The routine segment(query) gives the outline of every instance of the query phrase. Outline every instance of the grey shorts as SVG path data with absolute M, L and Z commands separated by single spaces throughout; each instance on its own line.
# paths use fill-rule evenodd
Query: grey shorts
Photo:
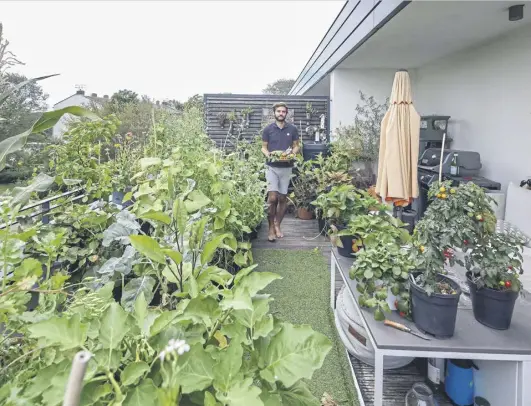
M 268 192 L 275 191 L 283 195 L 287 195 L 291 177 L 292 175 L 292 167 L 273 167 L 268 165 L 266 168 L 266 178 L 268 186 Z

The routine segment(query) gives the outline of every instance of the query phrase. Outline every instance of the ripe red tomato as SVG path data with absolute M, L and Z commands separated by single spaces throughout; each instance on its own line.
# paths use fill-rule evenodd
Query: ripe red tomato
M 512 284 L 511 281 L 507 280 L 505 283 L 505 287 L 507 288 L 511 288 Z

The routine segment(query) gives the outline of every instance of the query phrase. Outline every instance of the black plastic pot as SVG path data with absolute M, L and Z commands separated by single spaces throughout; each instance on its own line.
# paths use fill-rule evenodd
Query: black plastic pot
M 353 236 L 347 235 L 345 236 L 340 236 L 339 238 L 343 246 L 344 247 L 340 247 L 338 246 L 337 248 L 339 255 L 349 258 L 353 258 L 354 253 L 352 249 L 352 243 L 356 238 L 356 236 Z M 344 230 L 347 227 L 343 226 L 338 225 L 334 226 L 336 227 L 338 231 Z
M 432 294 L 428 296 L 424 289 L 410 281 L 410 294 L 413 320 L 417 328 L 426 333 L 433 335 L 438 338 L 449 338 L 453 336 L 455 329 L 456 319 L 461 290 L 458 284 L 453 280 L 442 275 L 439 275 L 440 279 L 450 284 L 457 291 L 456 295 Z M 413 275 L 418 277 L 418 273 Z
M 467 271 L 467 282 L 469 287 L 473 310 L 474 315 L 477 321 L 482 324 L 493 329 L 502 330 L 507 330 L 510 326 L 516 300 L 519 293 L 511 290 L 503 291 L 499 291 L 484 287 L 480 289 L 471 279 L 471 273 Z
M 328 227 L 326 219 L 324 219 L 319 216 L 318 219 L 318 228 L 319 232 L 326 236 L 328 235 L 328 231 L 327 229 Z

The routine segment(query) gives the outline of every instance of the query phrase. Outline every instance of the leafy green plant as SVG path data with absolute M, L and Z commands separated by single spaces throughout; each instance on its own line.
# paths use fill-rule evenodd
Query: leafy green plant
M 522 292 L 523 287 L 519 275 L 523 273 L 522 264 L 523 259 L 522 255 L 523 245 L 522 237 L 518 234 L 513 232 L 505 233 L 497 232 L 484 239 L 473 247 L 466 247 L 465 253 L 470 251 L 470 255 L 465 256 L 465 260 L 466 268 L 472 272 L 472 279 L 480 288 L 485 287 L 496 290 L 511 290 L 517 292 Z
M 374 318 L 380 321 L 385 319 L 384 312 L 391 312 L 387 300 L 390 292 L 397 297 L 397 306 L 401 312 L 407 313 L 407 304 L 408 294 L 406 287 L 410 271 L 415 268 L 415 262 L 409 248 L 402 247 L 396 242 L 376 244 L 366 247 L 357 254 L 356 259 L 350 272 L 350 277 L 357 281 L 357 289 L 361 294 L 358 300 L 361 306 L 375 309 Z
M 470 246 L 480 243 L 494 233 L 496 222 L 495 216 L 490 204 L 491 198 L 485 194 L 482 188 L 472 183 L 463 184 L 457 187 L 452 187 L 450 182 L 435 183 L 430 189 L 428 196 L 432 200 L 422 219 L 417 223 L 414 234 L 414 239 L 419 252 L 417 268 L 422 270 L 415 282 L 425 289 L 428 294 L 454 291 L 447 283 L 442 283 L 438 275 L 443 272 L 446 262 L 452 267 L 456 260 L 453 249 L 458 248 L 465 250 Z M 457 260 L 457 262 L 463 265 L 462 261 Z
M 85 121 L 74 123 L 64 135 L 62 142 L 51 145 L 47 149 L 50 159 L 50 169 L 57 177 L 59 183 L 63 183 L 69 179 L 78 179 L 84 182 L 89 193 L 95 197 L 100 198 L 105 196 L 112 192 L 113 173 L 110 168 L 113 164 L 110 154 L 112 140 L 116 133 L 119 123 L 115 117 L 111 116 L 103 120 L 95 121 Z
M 345 229 L 333 233 L 333 237 L 348 236 L 357 236 L 361 241 L 361 247 L 365 247 L 373 245 L 399 244 L 404 245 L 410 242 L 411 238 L 407 230 L 403 227 L 407 226 L 398 219 L 388 215 L 385 211 L 382 210 L 376 213 L 360 215 L 355 217 L 350 220 Z M 336 243 L 340 244 L 339 239 Z
M 308 210 L 313 210 L 312 202 L 316 199 L 317 195 L 316 188 L 316 181 L 315 177 L 311 171 L 307 170 L 305 171 L 300 171 L 292 180 L 293 188 L 293 192 L 290 196 L 293 200 L 294 203 L 297 208 L 302 208 Z

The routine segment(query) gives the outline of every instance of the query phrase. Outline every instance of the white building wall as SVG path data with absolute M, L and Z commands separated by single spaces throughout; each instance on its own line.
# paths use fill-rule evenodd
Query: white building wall
M 504 191 L 510 181 L 518 182 L 531 174 L 531 26 L 527 26 L 481 46 L 443 58 L 417 70 L 414 85 L 414 101 L 418 111 L 424 115 L 436 113 L 451 116 L 448 134 L 454 139 L 452 148 L 479 151 L 483 164 L 482 175 L 501 183 Z
M 395 69 L 336 69 L 331 73 L 330 90 L 330 112 L 331 128 L 332 132 L 341 125 L 348 125 L 353 123 L 356 114 L 355 109 L 358 104 L 362 104 L 360 97 L 360 91 L 369 96 L 373 96 L 378 103 L 383 103 L 390 95 L 395 72 Z
M 89 99 L 85 96 L 81 94 L 74 94 L 74 95 L 54 105 L 54 110 L 72 106 L 83 106 L 87 107 L 90 103 Z M 59 138 L 63 135 L 66 130 L 67 124 L 74 117 L 69 114 L 63 116 L 57 123 L 53 128 L 52 134 L 54 138 Z

